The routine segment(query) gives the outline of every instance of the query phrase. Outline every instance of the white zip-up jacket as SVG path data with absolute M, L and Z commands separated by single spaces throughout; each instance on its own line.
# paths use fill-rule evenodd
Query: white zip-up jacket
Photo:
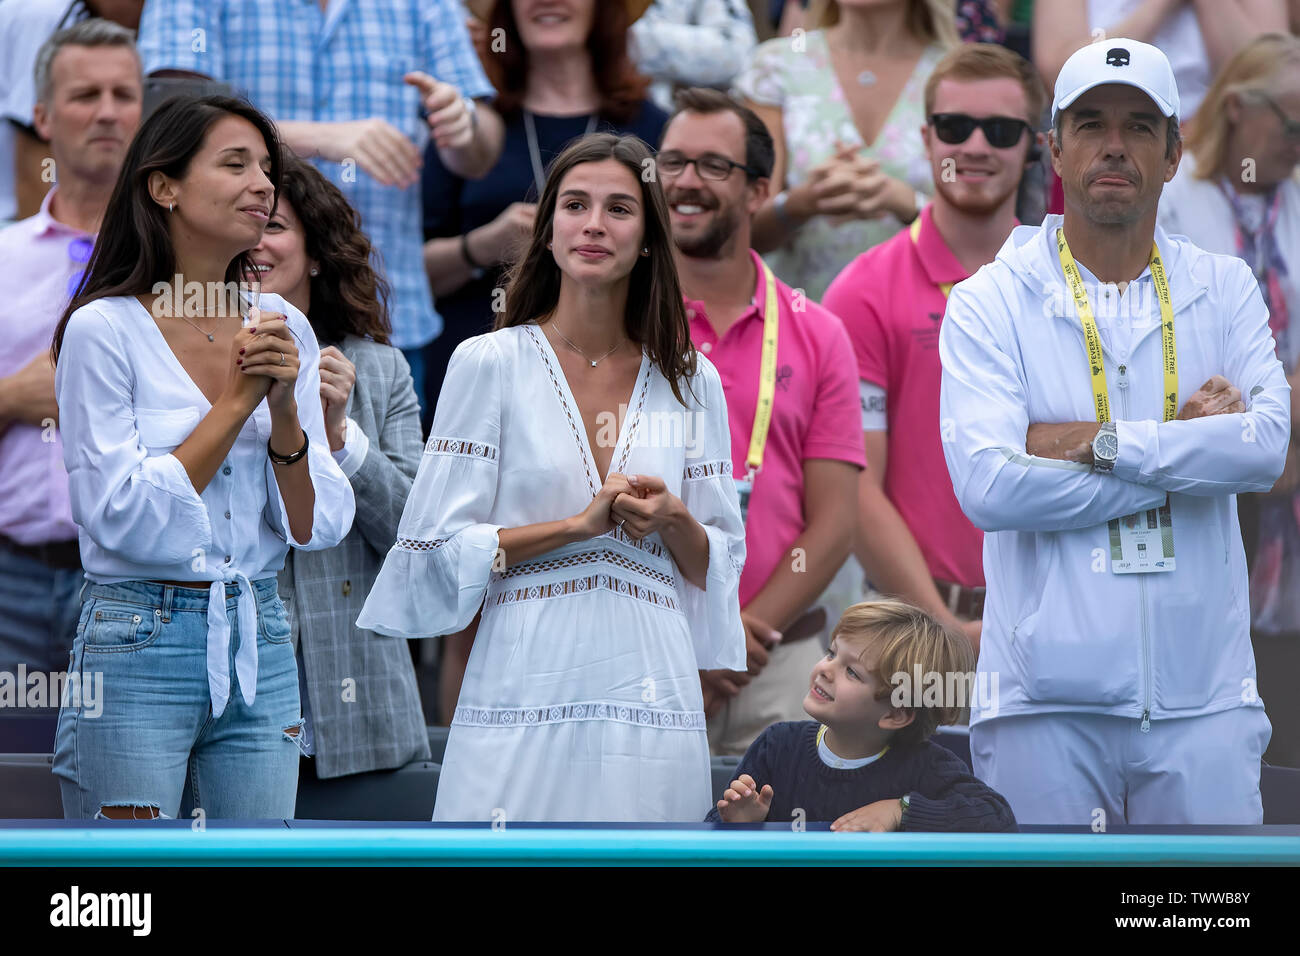
M 985 530 L 984 559 L 987 588 L 972 724 L 999 716 L 1060 711 L 1096 713 L 1147 720 L 1200 715 L 1243 706 L 1260 707 L 1250 638 L 1246 563 L 1236 512 L 1235 494 L 1268 490 L 1280 475 L 1290 434 L 1290 392 L 1268 328 L 1267 312 L 1250 269 L 1238 258 L 1211 254 L 1158 228 L 1155 235 L 1169 280 L 1176 328 L 1179 407 L 1214 374 L 1222 374 L 1242 392 L 1247 412 L 1163 423 L 1160 316 L 1148 268 L 1127 292 L 1147 295 L 1147 320 L 1136 325 L 1123 357 L 1105 346 L 1104 361 L 1120 451 L 1112 474 L 1097 473 L 1089 466 L 1027 455 L 1026 434 L 1029 424 L 1096 420 L 1082 327 L 1063 276 L 1054 239 L 1060 216 L 1047 217 L 1041 227 L 1017 226 L 993 262 L 953 289 L 941 329 L 941 427 L 946 460 L 958 500 L 973 523 Z M 1159 506 L 1169 494 L 1176 571 L 1144 574 L 1111 573 L 1107 520 Z

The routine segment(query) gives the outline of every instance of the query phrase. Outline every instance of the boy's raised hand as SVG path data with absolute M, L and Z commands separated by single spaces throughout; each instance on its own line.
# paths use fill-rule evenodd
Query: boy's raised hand
M 741 774 L 739 778 L 733 781 L 716 805 L 723 822 L 747 823 L 762 822 L 767 818 L 774 792 L 771 786 L 765 784 L 760 791 L 751 775 Z

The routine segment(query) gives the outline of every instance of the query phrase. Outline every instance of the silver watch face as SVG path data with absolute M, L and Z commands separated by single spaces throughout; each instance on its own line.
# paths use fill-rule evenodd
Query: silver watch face
M 1118 441 L 1115 433 L 1107 431 L 1103 431 L 1098 434 L 1093 442 L 1094 458 L 1113 463 L 1117 458 L 1118 452 Z

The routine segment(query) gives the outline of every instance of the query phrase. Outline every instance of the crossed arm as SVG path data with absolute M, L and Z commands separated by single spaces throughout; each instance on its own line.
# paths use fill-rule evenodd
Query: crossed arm
M 1025 377 L 1011 350 L 999 344 L 1015 337 L 1006 314 L 974 299 L 973 290 L 955 289 L 939 336 L 943 376 L 941 411 L 945 457 L 962 510 L 983 530 L 1055 531 L 1089 527 L 1123 515 L 1159 506 L 1170 492 L 1217 495 L 1270 490 L 1282 470 L 1291 430 L 1288 386 L 1274 350 L 1265 309 L 1252 276 L 1244 269 L 1234 296 L 1226 281 L 1220 285 L 1233 313 L 1226 330 L 1223 375 L 1212 378 L 1185 405 L 1177 421 L 1118 421 L 1119 457 L 1111 474 L 1093 472 L 1090 443 L 1099 426 L 1094 422 L 1047 423 L 1031 421 Z M 1238 393 L 1231 380 L 1250 390 L 1248 401 Z

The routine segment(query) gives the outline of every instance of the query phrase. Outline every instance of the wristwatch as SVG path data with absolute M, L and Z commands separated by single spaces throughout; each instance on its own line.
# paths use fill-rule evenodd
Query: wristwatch
M 906 813 L 910 807 L 910 795 L 905 794 L 900 799 L 900 805 L 902 812 L 900 817 L 906 814 Z
M 1091 444 L 1094 458 L 1093 467 L 1095 471 L 1102 473 L 1110 473 L 1113 469 L 1118 456 L 1118 444 L 1116 427 L 1113 422 L 1108 422 L 1101 425 Z

